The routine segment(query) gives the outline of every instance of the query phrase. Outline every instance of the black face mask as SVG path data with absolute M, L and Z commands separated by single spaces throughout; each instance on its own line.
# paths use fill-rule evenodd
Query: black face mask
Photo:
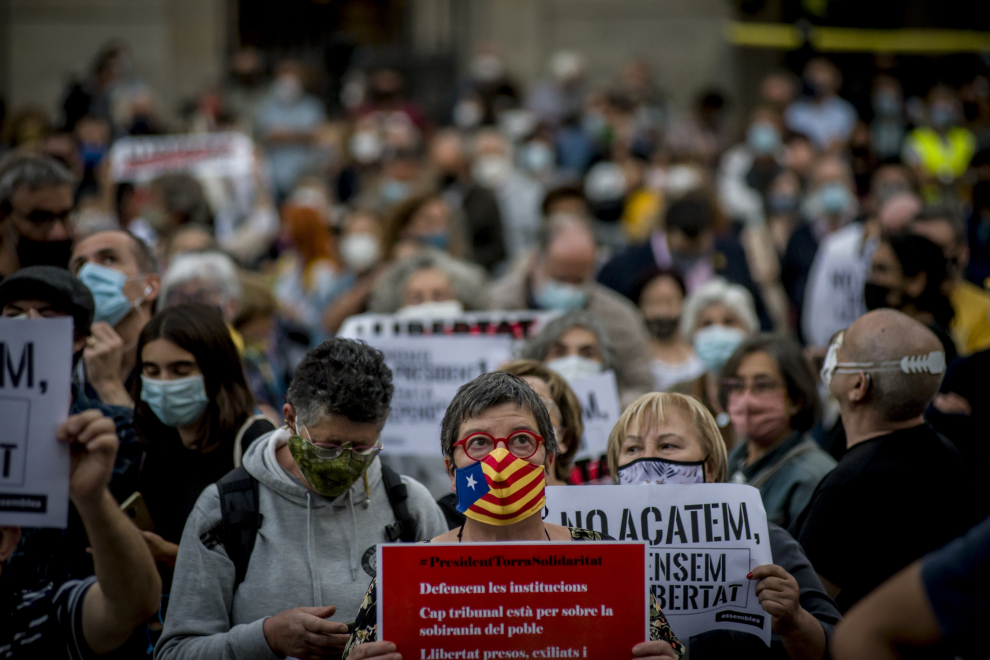
M 872 282 L 866 282 L 864 286 L 864 303 L 868 311 L 872 311 L 878 309 L 888 307 L 887 299 L 892 289 Z
M 671 338 L 677 331 L 679 326 L 680 317 L 676 316 L 672 317 L 663 317 L 645 318 L 646 327 L 653 338 L 664 340 Z
M 67 269 L 71 255 L 73 243 L 72 239 L 53 241 L 39 241 L 20 236 L 17 243 L 16 251 L 19 262 L 21 268 L 38 265 L 49 265 Z

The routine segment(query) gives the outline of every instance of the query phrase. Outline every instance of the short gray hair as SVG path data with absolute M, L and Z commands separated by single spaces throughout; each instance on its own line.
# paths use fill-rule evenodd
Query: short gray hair
M 535 419 L 539 435 L 543 437 L 548 455 L 556 458 L 560 453 L 551 419 L 546 405 L 541 397 L 521 378 L 505 372 L 495 371 L 480 375 L 460 388 L 447 408 L 441 426 L 441 446 L 444 456 L 453 458 L 453 445 L 457 441 L 461 425 L 468 420 L 479 416 L 486 411 L 499 405 L 513 404 L 531 413 Z
M 483 269 L 475 265 L 457 259 L 435 249 L 428 249 L 423 252 L 404 259 L 393 265 L 385 272 L 376 284 L 369 303 L 369 311 L 376 313 L 390 314 L 400 309 L 405 290 L 410 278 L 419 271 L 429 269 L 437 269 L 444 273 L 450 281 L 456 298 L 467 310 L 476 309 L 485 309 L 487 305 L 486 287 L 487 279 Z
M 723 304 L 734 312 L 744 324 L 749 334 L 755 333 L 760 327 L 752 295 L 745 287 L 737 284 L 731 284 L 721 278 L 715 278 L 701 286 L 686 298 L 681 320 L 681 332 L 683 337 L 690 339 L 696 330 L 698 316 L 705 308 L 714 304 Z
M 198 278 L 217 283 L 225 303 L 233 301 L 240 301 L 242 292 L 236 265 L 230 257 L 220 252 L 201 252 L 197 253 L 183 253 L 174 257 L 162 281 L 161 300 L 167 301 L 170 288 Z
M 553 319 L 544 326 L 537 335 L 528 340 L 520 352 L 520 358 L 545 362 L 551 346 L 566 332 L 575 327 L 586 329 L 595 335 L 598 341 L 602 356 L 602 369 L 605 371 L 616 368 L 617 364 L 615 348 L 611 342 L 605 325 L 595 313 L 587 310 L 579 310 L 562 315 Z
M 8 214 L 11 207 L 12 199 L 16 190 L 23 186 L 33 191 L 42 188 L 64 186 L 75 187 L 75 180 L 67 167 L 55 159 L 47 156 L 35 155 L 22 155 L 12 157 L 0 164 L 0 217 Z

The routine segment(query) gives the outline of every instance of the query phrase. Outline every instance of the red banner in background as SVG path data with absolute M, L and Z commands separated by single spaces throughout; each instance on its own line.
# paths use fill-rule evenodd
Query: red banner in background
M 649 637 L 649 612 L 645 570 L 645 544 L 633 542 L 574 543 L 420 544 L 386 544 L 378 546 L 378 638 L 393 642 L 408 660 L 484 660 L 562 658 L 612 659 L 631 656 L 631 648 Z

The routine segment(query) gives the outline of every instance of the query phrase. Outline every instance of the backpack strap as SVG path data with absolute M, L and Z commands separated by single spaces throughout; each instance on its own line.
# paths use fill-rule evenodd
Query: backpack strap
M 201 540 L 209 547 L 213 547 L 218 542 L 224 546 L 228 556 L 235 565 L 235 590 L 244 579 L 257 534 L 263 520 L 263 515 L 259 513 L 259 482 L 242 467 L 237 467 L 220 479 L 217 483 L 219 493 L 221 513 L 221 521 L 202 536 Z
M 409 511 L 408 502 L 408 491 L 399 474 L 384 463 L 380 463 L 383 481 L 389 501 L 397 521 L 385 527 L 386 538 L 391 542 L 401 541 L 407 543 L 416 541 L 416 523 Z
M 243 454 L 253 441 L 276 428 L 269 418 L 261 414 L 256 414 L 247 418 L 240 428 L 235 438 L 233 453 L 233 463 L 235 468 L 241 467 Z

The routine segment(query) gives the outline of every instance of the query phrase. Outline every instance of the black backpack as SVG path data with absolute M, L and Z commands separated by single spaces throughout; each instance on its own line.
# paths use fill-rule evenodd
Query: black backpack
M 242 466 L 234 469 L 217 482 L 220 497 L 221 521 L 202 535 L 200 539 L 209 550 L 221 543 L 235 566 L 235 589 L 244 579 L 257 534 L 263 522 L 263 516 L 259 511 L 259 482 Z M 397 522 L 385 526 L 385 537 L 391 542 L 416 542 L 416 522 L 410 513 L 407 502 L 408 491 L 399 474 L 381 462 L 382 476 L 387 496 Z

